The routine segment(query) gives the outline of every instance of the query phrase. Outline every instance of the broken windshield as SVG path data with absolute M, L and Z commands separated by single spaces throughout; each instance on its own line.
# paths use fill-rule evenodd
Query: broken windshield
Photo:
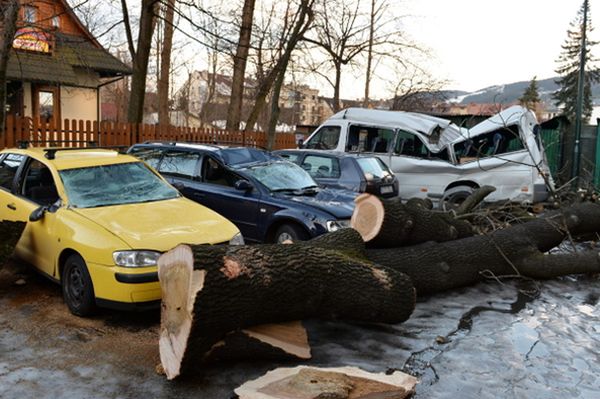
M 113 205 L 156 201 L 174 198 L 178 197 L 178 192 L 157 176 L 141 162 L 106 165 L 63 170 L 59 172 L 69 199 L 69 205 L 80 208 L 89 208 Z
M 284 162 L 277 162 L 259 165 L 247 168 L 244 171 L 264 185 L 271 191 L 291 191 L 317 187 L 317 185 L 310 175 L 298 165 L 286 161 Z

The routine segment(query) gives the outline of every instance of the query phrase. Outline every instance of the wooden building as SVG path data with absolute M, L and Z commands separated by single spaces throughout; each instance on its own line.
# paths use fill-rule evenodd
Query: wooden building
M 125 76 L 131 74 L 131 69 L 104 49 L 85 27 L 64 0 L 22 0 L 16 32 L 8 63 L 8 91 L 7 106 L 9 114 L 35 118 L 47 121 L 69 119 L 100 120 L 100 88 Z

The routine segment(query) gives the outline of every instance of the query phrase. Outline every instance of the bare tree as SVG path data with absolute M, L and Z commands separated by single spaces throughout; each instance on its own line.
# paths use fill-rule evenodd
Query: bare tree
M 383 0 L 379 2 L 372 0 L 370 12 L 366 13 L 362 10 L 360 0 L 347 0 L 339 2 L 324 0 L 319 0 L 315 18 L 315 28 L 305 40 L 309 45 L 306 49 L 306 58 L 309 62 L 309 70 L 331 84 L 333 91 L 333 107 L 335 112 L 341 108 L 340 93 L 343 68 L 347 66 L 363 69 L 363 58 L 366 52 L 367 68 L 365 82 L 365 96 L 367 100 L 370 95 L 369 89 L 375 69 L 375 60 L 380 63 L 383 58 L 393 59 L 395 63 L 399 60 L 404 49 L 415 48 L 415 45 L 405 38 L 403 33 L 397 26 L 396 20 L 399 17 L 388 11 L 387 2 Z
M 6 111 L 7 77 L 6 79 L 8 60 L 15 33 L 19 7 L 19 0 L 0 0 L 0 11 L 2 11 L 2 23 L 0 26 L 0 134 L 4 134 L 5 127 Z
M 394 69 L 389 80 L 389 86 L 393 95 L 392 103 L 390 108 L 393 110 L 399 110 L 419 112 L 431 112 L 440 102 L 447 100 L 442 89 L 449 83 L 445 80 L 441 80 L 434 77 L 425 70 L 411 64 L 405 65 L 398 64 Z
M 279 95 L 283 82 L 285 74 L 293 52 L 297 47 L 298 43 L 312 25 L 313 19 L 313 14 L 312 10 L 315 0 L 301 0 L 295 8 L 292 2 L 288 2 L 285 13 L 286 17 L 282 24 L 278 40 L 278 47 L 276 51 L 277 57 L 272 66 L 264 75 L 257 88 L 254 100 L 254 104 L 247 121 L 245 129 L 253 129 L 259 115 L 268 102 L 266 100 L 270 92 L 272 94 L 271 105 L 271 113 L 268 131 L 269 135 L 268 146 L 271 147 L 274 141 L 274 129 L 277 121 L 279 110 Z
M 230 100 L 227 117 L 226 128 L 232 130 L 238 130 L 241 117 L 245 72 L 250 45 L 255 4 L 255 0 L 245 0 L 242 12 L 242 16 L 239 39 L 236 53 L 234 59 L 233 77 Z

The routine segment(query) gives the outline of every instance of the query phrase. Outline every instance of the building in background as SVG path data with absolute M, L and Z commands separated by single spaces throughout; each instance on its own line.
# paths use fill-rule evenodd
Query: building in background
M 17 25 L 17 29 L 8 62 L 8 92 L 7 105 L 9 114 L 39 119 L 43 121 L 58 121 L 66 119 L 101 120 L 100 88 L 125 76 L 131 74 L 131 69 L 104 49 L 84 26 L 65 0 L 40 0 L 38 1 L 22 1 Z

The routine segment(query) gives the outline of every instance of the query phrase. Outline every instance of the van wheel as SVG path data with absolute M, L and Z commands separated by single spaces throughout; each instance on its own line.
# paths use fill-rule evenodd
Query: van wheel
M 66 259 L 61 278 L 63 295 L 65 302 L 72 313 L 78 316 L 91 316 L 96 310 L 95 296 L 92 282 L 85 262 L 82 257 L 77 254 L 73 254 Z
M 439 209 L 446 211 L 455 210 L 476 190 L 470 186 L 463 185 L 451 188 L 445 191 L 443 196 L 439 203 Z
M 285 242 L 289 240 L 293 242 L 302 241 L 306 240 L 309 238 L 307 233 L 299 226 L 295 224 L 284 224 L 278 228 L 275 234 L 274 238 L 274 242 L 280 244 Z

